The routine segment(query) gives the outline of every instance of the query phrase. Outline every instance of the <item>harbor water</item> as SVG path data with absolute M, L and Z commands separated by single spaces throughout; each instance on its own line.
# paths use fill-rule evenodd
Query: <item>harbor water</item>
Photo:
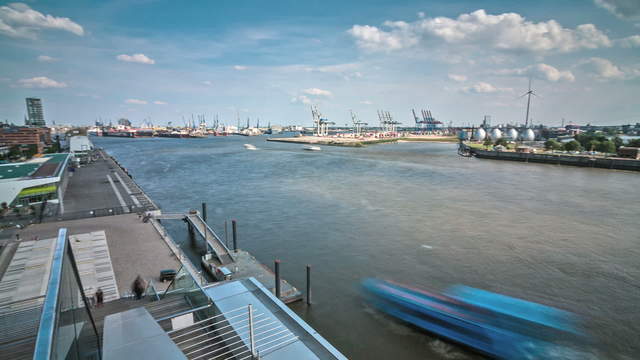
M 304 151 L 302 145 L 270 142 L 261 137 L 213 137 L 202 139 L 140 138 L 91 138 L 97 146 L 102 147 L 130 171 L 135 180 L 165 212 L 183 212 L 207 202 L 209 225 L 222 234 L 225 220 L 237 219 L 240 246 L 271 267 L 274 259 L 281 259 L 282 276 L 303 290 L 305 283 L 305 264 L 312 265 L 313 306 L 297 303 L 291 307 L 344 354 L 353 359 L 474 359 L 482 357 L 382 314 L 370 307 L 361 296 L 360 280 L 370 277 L 389 279 L 420 288 L 439 291 L 453 284 L 464 284 L 572 311 L 580 316 L 590 340 L 579 348 L 581 359 L 634 359 L 640 352 L 640 208 L 640 177 L 634 172 L 497 161 L 458 157 L 455 144 L 423 143 L 382 144 L 363 148 L 322 147 L 322 151 Z M 255 151 L 244 149 L 245 142 L 257 146 Z M 177 239 L 188 249 L 185 234 Z

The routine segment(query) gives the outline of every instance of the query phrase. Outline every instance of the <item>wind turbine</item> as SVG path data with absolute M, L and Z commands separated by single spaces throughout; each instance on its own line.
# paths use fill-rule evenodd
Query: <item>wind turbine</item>
M 530 105 L 531 95 L 537 96 L 531 88 L 531 84 L 532 80 L 530 76 L 529 80 L 529 84 L 527 92 L 520 96 L 521 97 L 527 96 L 527 105 L 525 123 L 525 128 L 528 128 L 529 119 Z

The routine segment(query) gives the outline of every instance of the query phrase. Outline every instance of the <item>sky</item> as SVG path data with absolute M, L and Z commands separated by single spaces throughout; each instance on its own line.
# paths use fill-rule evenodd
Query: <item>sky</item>
M 222 123 L 235 124 L 237 117 L 259 123 L 312 125 L 311 105 L 317 105 L 322 114 L 340 126 L 351 122 L 350 110 L 369 125 L 378 125 L 376 110 L 386 110 L 406 127 L 414 124 L 410 109 L 429 109 L 435 118 L 452 125 L 478 124 L 489 114 L 493 124 L 524 123 L 528 82 L 532 82 L 531 119 L 534 124 L 557 125 L 561 123 L 624 124 L 640 122 L 640 0 L 547 0 L 520 2 L 502 0 L 482 1 L 336 1 L 332 0 L 244 1 L 65 0 L 55 1 L 0 2 L 0 120 L 22 124 L 26 112 L 25 97 L 41 97 L 47 123 L 89 125 L 98 119 L 108 122 L 123 117 L 140 126 L 145 120 L 156 125 L 181 125 L 193 116 L 202 115 L 211 123 L 216 114 Z

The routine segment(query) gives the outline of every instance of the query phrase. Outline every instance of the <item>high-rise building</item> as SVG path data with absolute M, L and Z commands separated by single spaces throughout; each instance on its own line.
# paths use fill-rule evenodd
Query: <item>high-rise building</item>
M 42 104 L 41 99 L 37 98 L 26 98 L 27 112 L 27 118 L 25 122 L 26 126 L 44 127 L 45 123 Z

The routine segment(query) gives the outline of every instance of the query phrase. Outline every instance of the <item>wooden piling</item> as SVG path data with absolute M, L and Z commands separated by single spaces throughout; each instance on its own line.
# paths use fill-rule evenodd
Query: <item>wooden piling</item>
M 281 293 L 281 287 L 280 268 L 280 260 L 275 260 L 275 296 L 279 299 L 280 299 Z
M 306 301 L 307 305 L 311 305 L 312 304 L 311 297 L 311 267 L 310 265 L 306 265 Z
M 232 232 L 233 246 L 234 252 L 238 253 L 237 252 L 237 227 L 236 220 L 232 220 Z
M 207 207 L 205 202 L 203 202 L 202 205 L 202 218 L 206 224 L 207 221 Z

